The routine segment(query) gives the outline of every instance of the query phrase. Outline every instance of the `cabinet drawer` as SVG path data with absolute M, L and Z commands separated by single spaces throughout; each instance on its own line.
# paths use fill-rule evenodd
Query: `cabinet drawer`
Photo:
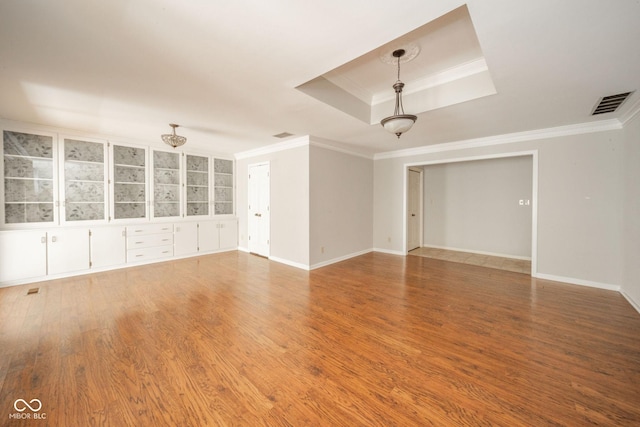
M 145 248 L 132 249 L 127 251 L 127 262 L 143 261 L 173 256 L 173 245 L 168 245 L 166 246 L 160 246 Z
M 143 225 L 133 226 L 127 227 L 127 237 L 155 234 L 168 233 L 173 233 L 173 224 L 149 224 L 147 225 Z
M 141 248 L 145 248 L 157 246 L 173 245 L 173 233 L 165 233 L 161 234 L 142 235 L 136 236 L 127 236 L 127 248 L 128 250 Z

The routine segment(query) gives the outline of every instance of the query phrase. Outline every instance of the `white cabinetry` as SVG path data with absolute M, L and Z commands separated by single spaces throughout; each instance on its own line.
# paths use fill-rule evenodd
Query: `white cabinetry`
M 147 156 L 147 149 L 143 147 L 123 146 L 125 145 L 112 145 L 111 156 L 113 166 L 112 171 L 113 183 L 111 197 L 111 213 L 114 220 L 148 219 L 147 205 L 148 201 Z
M 57 165 L 55 161 L 57 153 L 56 135 L 43 132 L 21 132 L 10 130 L 2 130 L 2 160 L 0 168 L 3 172 L 3 184 L 0 189 L 3 195 L 0 207 L 2 217 L 0 222 L 8 225 L 41 223 L 54 225 L 58 222 L 57 195 Z
M 175 256 L 184 256 L 198 253 L 198 236 L 199 224 L 195 222 L 187 222 L 185 223 L 178 223 L 174 225 L 174 252 Z
M 209 221 L 199 223 L 199 248 L 201 252 L 215 251 L 221 249 L 232 249 L 237 247 L 237 219 L 227 219 L 229 220 Z
M 10 231 L 0 232 L 0 283 L 16 281 L 49 275 L 57 275 L 89 269 L 89 230 L 85 228 L 72 228 L 70 229 Z
M 73 228 L 69 229 L 58 229 L 48 232 L 47 257 L 47 273 L 51 275 L 66 273 L 81 270 L 85 270 L 89 268 L 89 230 L 85 228 Z
M 106 223 L 108 210 L 107 201 L 107 160 L 108 154 L 106 141 L 78 138 L 61 137 L 60 164 L 61 174 L 60 178 L 61 210 L 61 222 L 66 223 L 88 222 L 89 221 Z
M 127 237 L 127 262 L 138 262 L 173 256 L 173 224 L 151 224 L 147 225 L 142 225 L 131 227 L 127 227 L 126 231 Z
M 176 218 L 181 216 L 181 191 L 180 154 L 177 152 L 170 152 L 153 150 L 153 200 L 151 204 L 153 208 L 152 215 L 153 218 L 168 218 L 172 217 Z
M 95 227 L 90 229 L 90 264 L 91 268 L 101 268 L 120 265 L 126 263 L 126 228 L 123 226 L 116 226 L 112 227 Z
M 10 282 L 35 277 L 45 276 L 47 272 L 47 235 L 45 231 L 41 230 L 30 230 L 28 231 L 6 231 L 0 232 L 0 283 Z

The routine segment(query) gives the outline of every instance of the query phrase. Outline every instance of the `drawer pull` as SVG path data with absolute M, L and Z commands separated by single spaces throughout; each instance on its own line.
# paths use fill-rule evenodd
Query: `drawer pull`
M 162 239 L 163 242 L 171 240 L 169 239 Z
M 141 254 L 137 254 L 139 255 L 136 255 L 136 257 L 142 257 L 145 255 Z
M 161 253 L 165 254 L 169 253 L 169 251 L 164 251 Z
M 161 229 L 164 231 L 170 230 L 168 229 L 170 228 L 166 227 Z
M 135 242 L 135 244 L 142 244 L 145 242 L 140 241 L 139 242 Z
M 145 230 L 134 230 L 134 232 L 138 233 L 136 232 L 142 232 Z

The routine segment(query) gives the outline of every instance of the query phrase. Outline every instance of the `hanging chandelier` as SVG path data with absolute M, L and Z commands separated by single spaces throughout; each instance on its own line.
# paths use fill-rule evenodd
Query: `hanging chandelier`
M 174 148 L 184 145 L 187 141 L 186 137 L 182 136 L 176 134 L 176 129 L 179 125 L 173 123 L 169 125 L 173 128 L 173 134 L 165 134 L 161 135 L 162 141 Z
M 397 80 L 393 86 L 395 93 L 395 105 L 394 114 L 381 120 L 381 125 L 388 131 L 395 134 L 400 139 L 401 134 L 409 131 L 417 119 L 416 115 L 405 114 L 402 102 L 402 92 L 404 85 L 400 80 L 400 58 L 405 55 L 405 49 L 399 49 L 392 52 L 393 57 L 397 58 Z

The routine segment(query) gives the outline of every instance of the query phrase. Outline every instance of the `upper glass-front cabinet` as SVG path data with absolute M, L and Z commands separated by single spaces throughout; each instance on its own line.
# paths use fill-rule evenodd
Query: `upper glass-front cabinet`
M 180 153 L 174 152 L 159 151 L 153 150 L 153 184 L 154 188 L 153 193 L 154 197 L 153 206 L 153 217 L 158 218 L 177 217 L 181 216 L 180 165 Z
M 113 145 L 112 155 L 113 163 L 113 193 L 112 198 L 113 214 L 113 218 L 117 220 L 124 219 L 144 219 L 148 218 L 147 204 L 147 194 L 148 190 L 147 175 L 147 149 L 142 147 L 138 147 L 118 145 Z
M 64 222 L 89 221 L 106 221 L 108 212 L 107 199 L 107 143 L 75 137 L 73 138 L 62 138 L 61 161 L 61 167 L 64 183 L 61 188 L 61 196 L 62 202 L 61 216 Z
M 3 158 L 4 196 L 2 221 L 6 224 L 35 223 L 57 223 L 56 198 L 57 191 L 56 176 L 57 168 L 54 161 L 56 154 L 55 135 L 44 133 L 31 133 L 3 130 L 3 139 L 2 148 Z
M 187 154 L 185 157 L 186 169 L 186 216 L 208 216 L 210 211 L 209 206 L 209 157 L 192 155 Z
M 3 180 L 0 190 L 0 226 L 11 228 L 22 226 L 40 226 L 105 223 L 116 220 L 134 222 L 152 219 L 170 219 L 234 215 L 234 160 L 140 146 L 109 143 L 105 140 L 33 130 L 4 128 L 2 132 L 0 175 Z
M 214 211 L 215 215 L 225 215 L 234 213 L 233 165 L 234 167 L 233 160 L 220 159 L 216 158 L 214 161 Z

